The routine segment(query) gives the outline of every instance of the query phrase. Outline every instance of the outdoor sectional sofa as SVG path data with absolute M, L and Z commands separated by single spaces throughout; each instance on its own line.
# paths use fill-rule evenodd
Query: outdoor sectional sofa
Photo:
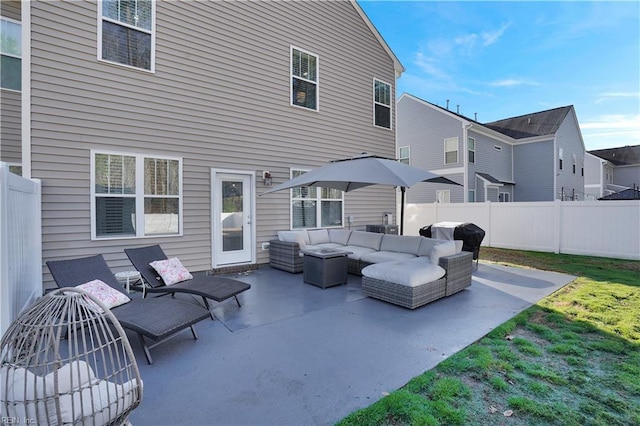
M 353 274 L 362 275 L 362 290 L 365 295 L 413 309 L 435 300 L 458 292 L 471 285 L 471 276 L 473 256 L 471 252 L 461 251 L 462 242 L 441 240 L 418 236 L 405 236 L 341 229 L 322 229 L 318 230 L 283 231 L 278 232 L 278 239 L 270 241 L 270 266 L 293 273 L 303 272 L 303 256 L 301 250 L 332 248 L 352 252 L 348 256 L 348 271 Z

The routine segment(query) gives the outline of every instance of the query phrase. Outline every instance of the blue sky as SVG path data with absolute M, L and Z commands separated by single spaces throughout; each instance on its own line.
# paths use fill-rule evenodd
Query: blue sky
M 582 1 L 555 1 L 533 2 L 510 1 L 490 2 L 468 1 L 381 1 L 359 0 L 359 3 L 406 69 L 397 86 L 398 96 L 406 92 L 444 107 L 448 98 L 450 109 L 472 118 L 476 112 L 479 122 L 486 122 L 574 104 L 587 150 L 640 144 L 640 2 Z

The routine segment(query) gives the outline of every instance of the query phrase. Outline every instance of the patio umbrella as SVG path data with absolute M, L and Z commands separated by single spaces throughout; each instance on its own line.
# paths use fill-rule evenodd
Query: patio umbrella
M 422 169 L 411 166 L 392 159 L 366 154 L 342 160 L 335 160 L 324 166 L 310 171 L 274 187 L 260 195 L 301 186 L 322 187 L 331 188 L 348 192 L 360 188 L 372 185 L 387 185 L 401 188 L 401 203 L 400 234 L 403 234 L 403 227 L 405 196 L 405 189 L 419 182 L 427 182 L 460 185 L 446 178 Z

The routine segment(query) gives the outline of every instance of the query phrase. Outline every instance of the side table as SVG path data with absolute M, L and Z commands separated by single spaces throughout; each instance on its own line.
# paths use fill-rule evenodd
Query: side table
M 124 272 L 119 272 L 115 274 L 116 279 L 125 286 L 127 293 L 131 293 L 130 286 L 131 283 L 137 283 L 141 281 L 141 274 L 137 271 L 122 271 Z
M 347 256 L 353 252 L 334 249 L 310 249 L 301 251 L 304 255 L 303 264 L 303 279 L 305 283 L 311 284 L 323 288 L 344 284 L 347 282 L 348 266 L 348 261 Z

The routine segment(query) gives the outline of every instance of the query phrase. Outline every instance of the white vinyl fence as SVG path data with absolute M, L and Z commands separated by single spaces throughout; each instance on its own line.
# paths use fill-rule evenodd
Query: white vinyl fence
M 9 172 L 9 168 L 7 164 L 0 162 L 0 336 L 4 333 L 10 324 L 19 314 L 26 307 L 42 295 L 42 259 L 41 236 L 41 185 L 39 180 L 26 179 Z
M 483 245 L 492 247 L 606 257 L 623 259 L 640 260 L 640 200 L 627 200 L 623 201 L 555 201 L 551 202 L 467 203 L 407 204 L 405 212 L 405 235 L 419 235 L 419 228 L 443 221 L 474 223 L 486 232 Z

